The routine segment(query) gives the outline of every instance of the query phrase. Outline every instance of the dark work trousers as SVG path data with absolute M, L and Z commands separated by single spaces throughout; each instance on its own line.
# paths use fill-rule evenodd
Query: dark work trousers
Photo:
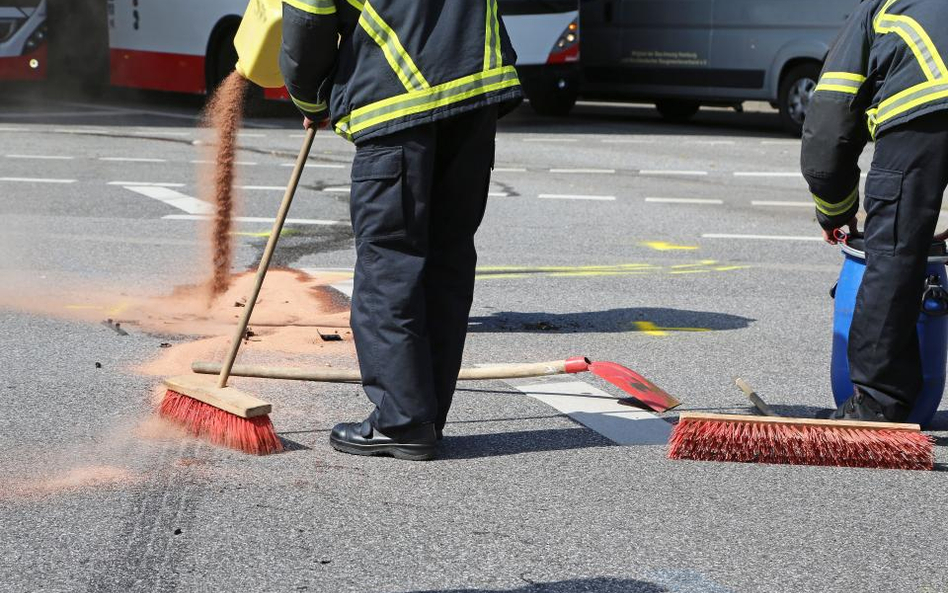
M 940 111 L 913 120 L 887 132 L 877 139 L 873 161 L 866 180 L 864 205 L 868 216 L 865 223 L 866 263 L 865 274 L 857 296 L 850 334 L 848 356 L 853 383 L 881 404 L 890 420 L 904 420 L 921 389 L 923 380 L 916 324 L 919 316 L 928 255 L 948 178 L 948 111 Z
M 388 434 L 430 422 L 443 429 L 453 396 L 461 363 L 473 293 L 476 256 L 474 237 L 485 211 L 493 160 L 497 117 L 497 107 L 488 107 L 359 143 L 352 166 L 351 217 L 356 240 L 357 258 L 352 302 L 351 321 L 365 392 L 376 407 L 369 419 L 374 427 Z

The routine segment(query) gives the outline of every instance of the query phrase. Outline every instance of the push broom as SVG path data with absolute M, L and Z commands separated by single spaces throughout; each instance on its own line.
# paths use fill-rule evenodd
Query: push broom
M 228 353 L 214 382 L 194 374 L 168 378 L 163 381 L 168 389 L 159 409 L 160 415 L 181 426 L 190 433 L 220 445 L 231 447 L 252 454 L 263 455 L 282 451 L 283 447 L 268 416 L 271 411 L 271 404 L 227 385 L 235 361 L 260 292 L 316 133 L 315 127 L 306 131 L 305 138 L 257 270 L 254 285 L 230 344 Z
M 919 425 L 913 424 L 779 417 L 743 380 L 737 379 L 737 384 L 764 416 L 694 413 L 682 413 L 670 436 L 668 456 L 673 459 L 803 465 L 929 470 L 934 468 L 933 439 L 922 433 Z

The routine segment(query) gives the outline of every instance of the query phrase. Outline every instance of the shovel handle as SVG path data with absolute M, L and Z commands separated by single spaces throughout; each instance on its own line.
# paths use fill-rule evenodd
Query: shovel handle
M 532 363 L 492 365 L 493 366 L 460 369 L 458 380 L 481 380 L 538 377 L 587 371 L 589 362 L 583 357 L 574 357 L 566 360 Z M 329 368 L 307 369 L 280 367 L 271 367 L 255 365 L 234 365 L 229 370 L 229 375 L 245 377 L 322 382 L 353 383 L 361 383 L 361 375 L 359 369 L 335 369 Z M 223 366 L 219 363 L 198 361 L 192 364 L 192 371 L 201 374 L 219 374 Z

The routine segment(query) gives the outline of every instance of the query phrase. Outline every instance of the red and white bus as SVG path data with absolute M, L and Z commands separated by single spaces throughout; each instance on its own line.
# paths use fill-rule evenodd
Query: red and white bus
M 46 0 L 0 0 L 0 80 L 39 80 L 45 78 L 47 69 L 47 28 L 46 19 L 47 5 Z
M 146 89 L 192 93 L 206 93 L 231 71 L 236 61 L 233 39 L 248 0 L 107 0 L 108 13 L 110 81 L 113 85 Z M 524 84 L 535 108 L 541 111 L 563 113 L 571 108 L 576 98 L 578 79 L 575 71 L 579 56 L 579 0 L 500 0 L 501 11 L 520 59 Z M 286 98 L 285 90 L 267 91 L 267 98 Z

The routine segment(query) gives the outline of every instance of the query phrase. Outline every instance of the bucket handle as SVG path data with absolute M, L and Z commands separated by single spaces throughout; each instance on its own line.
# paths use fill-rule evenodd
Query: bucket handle
M 940 317 L 948 315 L 948 293 L 942 285 L 939 276 L 935 275 L 930 275 L 926 278 L 925 287 L 921 301 L 921 312 L 932 317 Z

